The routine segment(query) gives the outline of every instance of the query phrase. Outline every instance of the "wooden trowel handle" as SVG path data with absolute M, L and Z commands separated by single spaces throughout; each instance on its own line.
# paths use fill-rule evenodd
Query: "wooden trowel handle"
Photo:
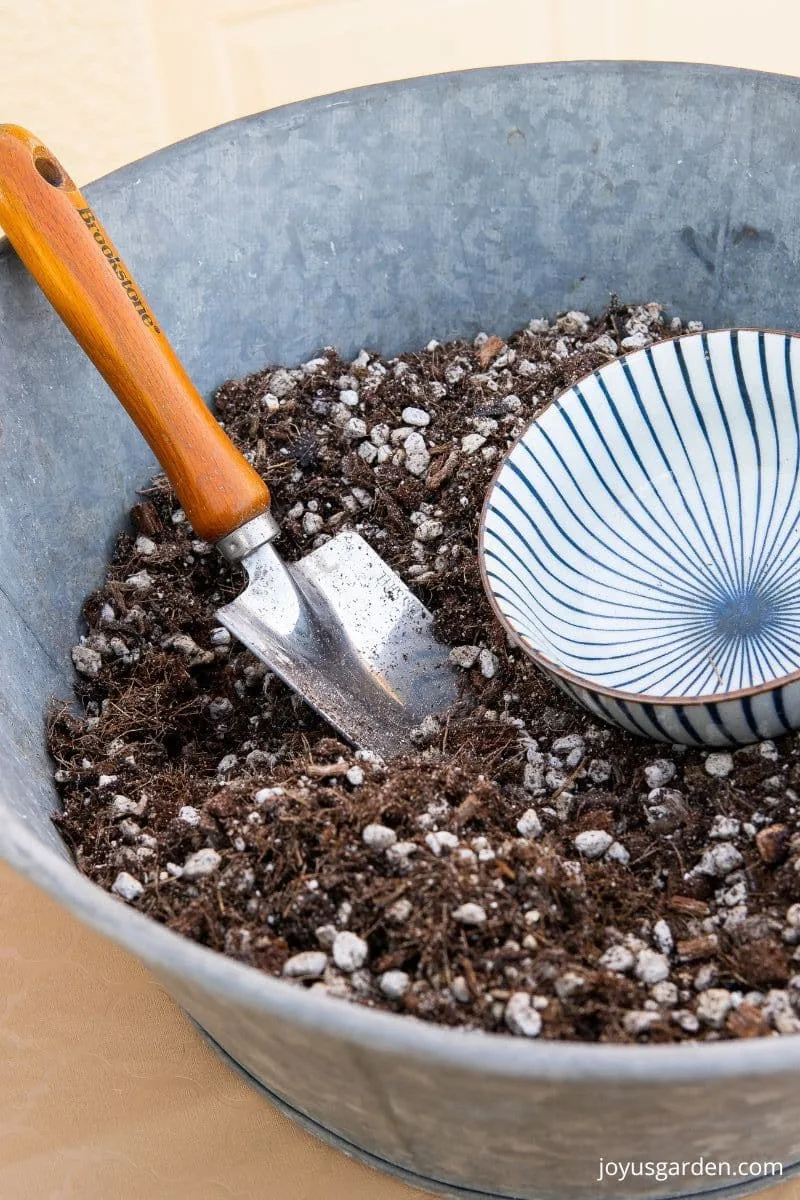
M 269 493 L 265 483 L 237 450 L 205 406 L 133 278 L 88 203 L 50 151 L 38 139 L 20 127 L 0 125 L 0 223 L 16 251 L 64 322 L 117 396 L 146 439 L 167 474 L 194 529 L 204 539 L 215 541 L 269 509 Z

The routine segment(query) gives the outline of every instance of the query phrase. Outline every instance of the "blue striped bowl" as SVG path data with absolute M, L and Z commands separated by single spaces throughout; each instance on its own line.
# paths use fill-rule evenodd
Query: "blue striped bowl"
M 607 364 L 559 396 L 534 420 L 504 459 L 491 485 L 481 520 L 480 555 L 485 588 L 499 619 L 525 652 L 568 693 L 599 717 L 645 737 L 690 744 L 733 745 L 775 736 L 800 726 L 800 374 L 800 338 L 775 332 L 723 330 L 669 340 Z

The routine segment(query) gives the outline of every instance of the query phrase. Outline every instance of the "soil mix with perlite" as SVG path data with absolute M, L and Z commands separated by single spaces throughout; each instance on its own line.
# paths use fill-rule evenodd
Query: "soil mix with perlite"
M 496 623 L 482 588 L 475 544 L 488 483 L 507 449 L 552 396 L 617 355 L 701 325 L 666 319 L 659 303 L 625 306 L 614 299 L 598 320 L 573 311 L 552 320 L 535 319 L 509 339 L 486 334 L 390 359 L 365 351 L 345 362 L 330 348 L 296 369 L 272 366 L 218 389 L 217 418 L 272 490 L 284 558 L 297 559 L 343 529 L 356 529 L 429 606 L 466 687 L 453 713 L 422 723 L 407 754 L 388 762 L 351 748 L 216 622 L 214 612 L 243 589 L 245 576 L 193 533 L 165 480 L 153 480 L 131 512 L 131 529 L 119 537 L 105 584 L 85 601 L 86 633 L 73 651 L 79 705 L 54 704 L 47 727 L 64 809 L 56 821 L 82 871 L 125 903 L 212 949 L 330 998 L 511 1036 L 603 1042 L 712 1040 L 800 1033 L 800 735 L 721 752 L 642 742 L 593 720 L 546 680 Z

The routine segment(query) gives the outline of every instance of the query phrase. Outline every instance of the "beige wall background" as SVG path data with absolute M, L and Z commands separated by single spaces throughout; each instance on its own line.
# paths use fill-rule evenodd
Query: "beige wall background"
M 195 132 L 251 112 L 343 88 L 439 71 L 515 62 L 578 58 L 631 58 L 703 61 L 800 74 L 800 9 L 794 0 L 613 0 L 136 0 L 0 0 L 0 119 L 28 125 L 47 141 L 79 182 L 86 182 L 124 163 Z

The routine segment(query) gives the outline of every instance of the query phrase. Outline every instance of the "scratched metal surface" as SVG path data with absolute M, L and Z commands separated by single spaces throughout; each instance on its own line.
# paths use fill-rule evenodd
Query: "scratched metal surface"
M 712 323 L 800 328 L 797 129 L 800 124 L 800 81 L 716 68 L 604 63 L 511 68 L 452 75 L 358 91 L 291 106 L 209 132 L 119 171 L 87 190 L 203 391 L 270 359 L 298 360 L 331 342 L 348 354 L 364 344 L 389 352 L 485 327 L 504 334 L 536 312 L 601 307 L 612 288 L 627 297 L 653 298 Z M 800 1162 L 800 1038 L 689 1048 L 588 1047 L 519 1043 L 438 1029 L 303 994 L 168 934 L 77 876 L 48 822 L 53 799 L 42 741 L 41 709 L 48 694 L 68 689 L 66 668 L 82 595 L 98 580 L 109 541 L 153 462 L 134 431 L 6 248 L 0 255 L 0 853 L 79 917 L 138 956 L 215 1039 L 289 1106 L 372 1156 L 473 1193 L 543 1199 L 594 1197 L 597 1157 L 679 1158 L 733 1154 Z M 671 1187 L 632 1180 L 618 1195 L 668 1195 Z

